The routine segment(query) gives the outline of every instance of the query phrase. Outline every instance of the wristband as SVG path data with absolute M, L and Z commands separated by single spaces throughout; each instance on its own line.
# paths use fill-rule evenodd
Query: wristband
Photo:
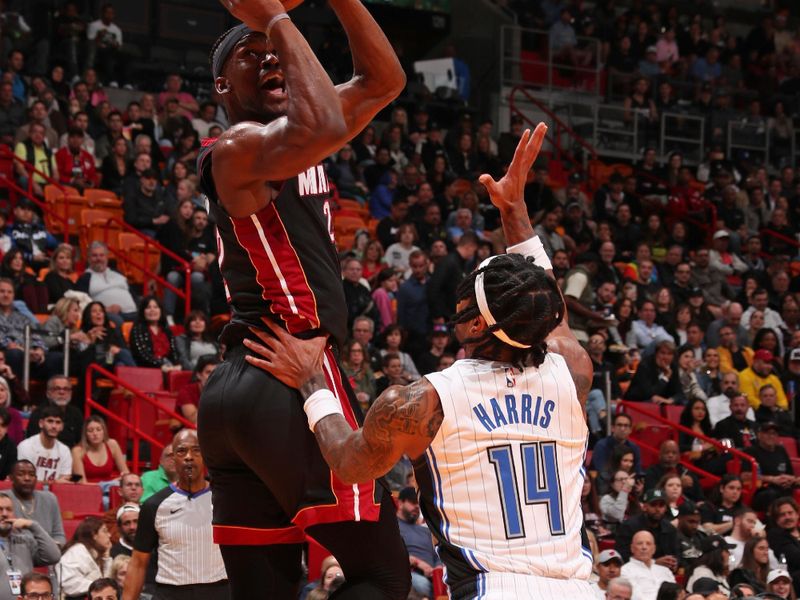
M 280 13 L 274 16 L 269 22 L 266 28 L 265 35 L 266 33 L 267 38 L 270 38 L 271 30 L 279 21 L 284 20 L 290 20 L 290 16 L 286 12 Z
M 317 423 L 325 417 L 334 414 L 339 414 L 343 416 L 343 412 L 341 404 L 334 394 L 329 389 L 320 389 L 309 396 L 304 403 L 304 410 L 307 416 L 310 430 L 314 432 Z
M 552 270 L 552 265 L 550 260 L 538 235 L 534 235 L 533 237 L 523 242 L 514 245 L 507 248 L 507 254 L 516 253 L 528 257 L 532 257 L 536 265 L 541 267 L 546 270 Z

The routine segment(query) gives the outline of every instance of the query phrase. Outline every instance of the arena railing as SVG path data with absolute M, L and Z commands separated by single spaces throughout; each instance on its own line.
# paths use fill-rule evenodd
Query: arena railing
M 142 273 L 142 286 L 145 294 L 151 279 L 160 286 L 171 291 L 184 301 L 186 315 L 191 311 L 191 280 L 192 268 L 190 263 L 172 251 L 117 217 L 110 217 L 106 222 L 103 235 L 103 240 L 109 251 L 117 260 L 129 265 Z M 150 268 L 148 261 L 151 247 L 163 255 L 167 255 L 178 264 L 184 275 L 184 282 L 182 290 L 172 284 L 163 276 Z M 115 234 L 115 230 L 107 225 L 117 225 L 121 232 L 135 234 L 144 245 L 141 262 L 133 259 L 128 253 L 110 243 L 109 236 Z
M 800 250 L 800 241 L 797 239 L 789 237 L 773 230 L 768 227 L 765 227 L 758 231 L 761 236 L 768 236 Z
M 705 117 L 684 112 L 664 111 L 660 116 L 660 136 L 659 153 L 663 160 L 672 152 L 679 151 L 688 162 L 698 164 L 705 159 Z
M 674 441 L 678 442 L 678 433 L 683 433 L 699 439 L 712 445 L 722 454 L 729 453 L 734 464 L 727 471 L 738 474 L 741 472 L 741 460 L 749 462 L 751 477 L 747 486 L 748 494 L 754 494 L 758 487 L 758 464 L 754 457 L 739 450 L 725 445 L 716 439 L 694 431 L 693 430 L 643 408 L 640 403 L 620 400 L 617 404 L 617 412 L 624 412 L 630 411 L 644 415 L 650 420 L 665 426 L 671 431 L 670 435 Z M 680 463 L 688 469 L 716 482 L 720 481 L 720 477 L 708 472 L 681 458 Z M 635 442 L 652 453 L 659 454 L 659 449 L 639 440 Z
M 586 170 L 589 159 L 597 160 L 597 153 L 594 147 L 563 120 L 543 102 L 534 96 L 530 90 L 523 86 L 515 86 L 509 94 L 509 104 L 512 114 L 520 117 L 529 125 L 535 128 L 535 124 L 518 106 L 517 96 L 521 95 L 526 102 L 530 102 L 547 115 L 554 127 L 548 131 L 546 138 L 552 145 L 555 150 L 554 156 L 558 161 L 565 157 L 576 166 L 581 166 L 582 170 Z M 577 159 L 571 151 L 565 149 L 564 144 L 562 140 L 565 136 L 585 151 L 581 160 Z
M 501 85 L 510 86 L 524 85 L 541 89 L 556 90 L 566 90 L 601 95 L 604 77 L 604 70 L 598 59 L 601 47 L 599 38 L 577 36 L 578 43 L 584 49 L 591 48 L 594 55 L 593 64 L 585 67 L 555 61 L 551 58 L 549 30 L 525 28 L 514 25 L 503 25 L 500 32 L 500 63 Z
M 133 441 L 132 450 L 131 470 L 138 473 L 140 465 L 141 441 L 145 441 L 151 445 L 151 457 L 155 455 L 152 449 L 162 450 L 166 445 L 142 429 L 142 422 L 141 411 L 143 402 L 164 413 L 171 419 L 175 420 L 183 427 L 197 429 L 195 425 L 173 410 L 164 406 L 156 399 L 136 388 L 109 371 L 96 364 L 91 364 L 85 372 L 84 418 L 88 418 L 93 411 L 101 413 L 105 418 L 118 424 L 130 432 Z M 134 400 L 131 404 L 132 412 L 132 422 L 117 414 L 98 402 L 92 397 L 93 382 L 95 375 L 111 381 L 116 386 L 122 388 L 133 396 Z

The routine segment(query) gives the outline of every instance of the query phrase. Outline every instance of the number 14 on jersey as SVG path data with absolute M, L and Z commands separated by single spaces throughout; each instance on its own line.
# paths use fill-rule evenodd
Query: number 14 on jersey
M 494 466 L 504 519 L 505 532 L 508 539 L 522 538 L 526 536 L 524 518 L 520 501 L 520 494 L 527 505 L 545 504 L 547 512 L 550 535 L 564 535 L 563 512 L 555 442 L 533 442 L 520 445 L 522 472 L 522 495 L 520 493 L 516 466 L 511 445 L 494 446 L 488 449 L 489 462 Z

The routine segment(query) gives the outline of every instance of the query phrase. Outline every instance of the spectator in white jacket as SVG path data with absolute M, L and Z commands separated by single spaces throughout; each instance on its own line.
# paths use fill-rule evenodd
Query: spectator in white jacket
M 110 576 L 112 561 L 110 555 L 110 550 L 112 545 L 110 533 L 100 517 L 88 516 L 78 526 L 72 538 L 65 547 L 61 560 L 57 565 L 58 577 L 61 583 L 63 593 L 67 600 L 85 598 L 91 584 L 94 580 Z
M 653 559 L 656 547 L 653 535 L 649 531 L 641 530 L 634 535 L 631 544 L 631 560 L 621 568 L 621 575 L 633 584 L 633 595 L 632 600 L 656 600 L 659 588 L 664 581 L 675 583 L 675 577 L 669 569 L 656 563 Z

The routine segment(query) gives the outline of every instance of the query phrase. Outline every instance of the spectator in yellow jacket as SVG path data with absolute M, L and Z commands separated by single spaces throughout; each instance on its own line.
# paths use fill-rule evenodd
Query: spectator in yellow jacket
M 720 356 L 720 366 L 719 368 L 721 372 L 735 371 L 740 372 L 751 366 L 753 361 L 754 350 L 751 347 L 739 345 L 736 334 L 732 327 L 728 325 L 722 325 L 719 330 L 719 336 L 720 344 L 717 350 Z
M 767 350 L 761 349 L 754 352 L 752 366 L 739 373 L 740 390 L 747 398 L 753 409 L 757 409 L 760 405 L 759 391 L 764 385 L 772 385 L 777 391 L 777 404 L 780 408 L 788 409 L 788 402 L 780 380 L 772 371 L 773 354 Z

